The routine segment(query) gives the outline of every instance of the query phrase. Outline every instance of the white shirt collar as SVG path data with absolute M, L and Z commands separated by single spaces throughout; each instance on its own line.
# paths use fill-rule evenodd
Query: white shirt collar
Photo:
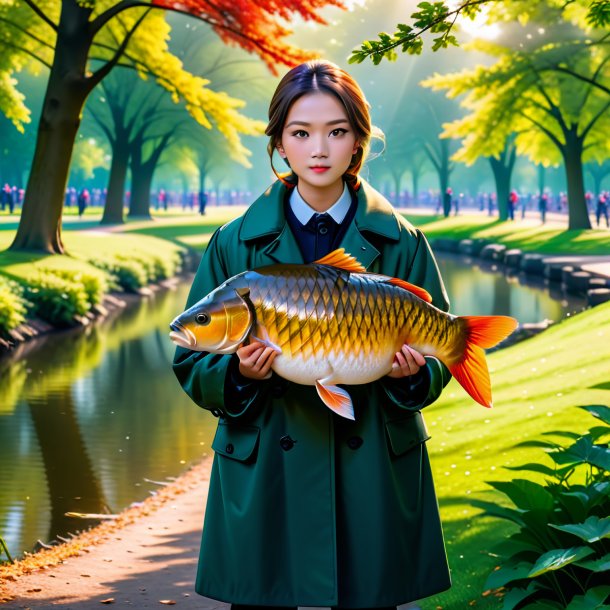
M 298 191 L 298 186 L 293 188 L 289 199 L 289 203 L 293 212 L 301 224 L 305 225 L 317 211 L 310 206 L 302 197 Z M 351 195 L 346 183 L 344 183 L 344 188 L 342 193 L 338 200 L 326 211 L 338 225 L 342 222 L 347 214 L 351 204 Z

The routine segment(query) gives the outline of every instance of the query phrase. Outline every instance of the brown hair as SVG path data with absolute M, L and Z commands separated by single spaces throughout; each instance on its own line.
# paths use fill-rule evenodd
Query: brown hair
M 360 187 L 358 174 L 368 151 L 372 128 L 369 110 L 370 106 L 357 82 L 346 72 L 333 63 L 325 60 L 311 60 L 293 68 L 282 78 L 272 98 L 269 108 L 269 122 L 264 133 L 270 137 L 267 148 L 271 161 L 271 166 L 278 179 L 288 186 L 295 186 L 298 177 L 292 172 L 285 174 L 278 174 L 273 165 L 273 152 L 280 143 L 287 115 L 293 103 L 305 94 L 318 91 L 334 95 L 344 105 L 350 125 L 355 132 L 359 147 L 343 177 L 353 189 Z

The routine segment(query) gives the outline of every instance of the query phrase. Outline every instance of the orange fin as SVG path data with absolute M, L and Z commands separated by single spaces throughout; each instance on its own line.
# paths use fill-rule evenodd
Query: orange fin
M 355 419 L 352 401 L 350 396 L 347 391 L 334 385 L 325 385 L 316 379 L 315 384 L 320 397 L 327 407 L 337 414 L 345 418 L 353 420 Z
M 391 278 L 386 281 L 389 283 L 400 287 L 414 294 L 418 297 L 426 302 L 431 303 L 432 299 L 431 295 L 424 289 L 415 285 L 398 278 Z
M 492 408 L 491 384 L 487 365 L 483 348 L 493 347 L 512 333 L 518 325 L 517 319 L 506 316 L 460 316 L 460 320 L 465 323 L 466 347 L 461 361 L 449 367 L 451 373 L 473 399 L 484 406 Z
M 314 264 L 319 264 L 326 265 L 352 272 L 366 273 L 366 269 L 356 258 L 345 252 L 344 248 L 340 248 L 331 252 L 319 260 L 314 261 Z
M 462 361 L 449 367 L 451 373 L 465 390 L 475 401 L 484 406 L 491 408 L 492 405 L 491 385 L 484 349 L 468 343 L 466 347 Z
M 486 349 L 493 347 L 512 333 L 518 325 L 518 321 L 514 318 L 507 316 L 460 316 L 461 320 L 465 321 L 466 325 L 467 340 L 475 345 Z

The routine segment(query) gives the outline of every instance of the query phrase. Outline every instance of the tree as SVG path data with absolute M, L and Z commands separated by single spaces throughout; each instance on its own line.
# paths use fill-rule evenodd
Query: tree
M 188 0 L 178 3 L 173 0 L 156 0 L 154 4 L 140 0 L 103 0 L 94 3 L 75 0 L 18 0 L 0 5 L 0 21 L 5 32 L 1 43 L 4 48 L 0 62 L 0 79 L 6 87 L 0 97 L 0 107 L 15 123 L 24 122 L 28 118 L 21 98 L 10 75 L 35 60 L 49 69 L 49 78 L 41 115 L 36 146 L 20 224 L 11 249 L 33 249 L 53 253 L 64 253 L 61 237 L 61 218 L 63 198 L 71 156 L 85 101 L 92 90 L 119 64 L 153 75 L 178 98 L 183 98 L 188 106 L 197 106 L 196 99 L 202 90 L 192 91 L 191 82 L 185 84 L 180 62 L 167 51 L 168 31 L 163 29 L 154 12 L 163 9 L 190 14 L 208 23 L 224 42 L 238 45 L 250 52 L 258 54 L 275 74 L 275 64 L 292 65 L 312 56 L 284 42 L 290 30 L 282 24 L 295 14 L 307 20 L 323 21 L 315 11 L 326 4 L 340 5 L 339 0 L 289 0 L 280 4 L 266 0 L 213 4 L 203 0 Z M 236 110 L 236 101 L 218 93 L 214 102 L 198 109 L 200 121 L 210 124 L 204 113 L 216 110 L 215 118 L 226 136 L 238 141 L 240 133 L 252 133 L 252 127 Z M 209 93 L 205 81 L 200 84 Z
M 581 32 L 566 27 L 561 32 L 547 33 L 538 40 L 530 34 L 532 41 L 529 48 L 516 48 L 479 41 L 471 44 L 470 48 L 486 51 L 498 60 L 490 67 L 479 67 L 453 74 L 434 76 L 423 83 L 427 87 L 447 90 L 450 98 L 466 93 L 461 105 L 471 111 L 469 115 L 445 126 L 445 136 L 463 139 L 462 147 L 453 158 L 470 164 L 480 156 L 499 157 L 509 137 L 514 133 L 517 152 L 526 155 L 534 162 L 549 165 L 563 160 L 568 190 L 570 229 L 588 229 L 590 224 L 584 193 L 583 160 L 601 158 L 608 153 L 610 145 L 605 135 L 610 127 L 610 96 L 602 90 L 610 80 L 610 56 L 607 45 L 588 41 Z M 555 70 L 552 66 L 566 66 L 568 70 L 583 77 L 579 79 L 570 74 Z M 557 36 L 560 41 L 554 41 L 551 36 Z M 521 29 L 519 39 L 525 33 Z
M 510 187 L 512 174 L 516 159 L 516 148 L 514 142 L 514 134 L 511 134 L 506 140 L 504 148 L 497 157 L 493 156 L 488 157 L 495 180 L 497 201 L 499 216 L 500 220 L 507 220 L 508 216 L 508 197 L 511 189 Z
M 586 165 L 586 168 L 592 177 L 594 181 L 594 192 L 597 196 L 601 191 L 602 184 L 604 177 L 610 174 L 610 160 L 606 159 L 603 163 L 597 162 L 592 162 Z
M 473 21 L 483 16 L 493 22 L 517 19 L 521 21 L 534 17 L 538 21 L 545 10 L 549 8 L 545 0 L 512 1 L 500 0 L 465 0 L 456 6 L 446 0 L 432 2 L 423 1 L 417 5 L 420 10 L 411 14 L 413 25 L 402 23 L 397 24 L 395 32 L 392 36 L 383 31 L 376 40 L 365 40 L 359 49 L 352 50 L 349 63 L 361 63 L 369 57 L 376 66 L 384 59 L 395 61 L 398 57 L 396 49 L 400 47 L 401 53 L 421 54 L 424 44 L 424 34 L 441 34 L 433 39 L 432 50 L 436 51 L 449 46 L 459 46 L 458 38 L 454 35 L 460 16 Z M 610 0 L 556 0 L 551 3 L 552 13 L 563 12 L 568 14 L 575 9 L 585 8 L 584 20 L 590 27 L 603 28 L 610 24 Z

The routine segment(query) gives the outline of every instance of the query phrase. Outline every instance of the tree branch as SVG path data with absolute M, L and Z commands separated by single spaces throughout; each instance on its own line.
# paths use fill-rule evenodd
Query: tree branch
M 126 35 L 115 54 L 104 66 L 99 69 L 90 77 L 86 80 L 89 84 L 89 90 L 92 90 L 117 64 L 121 57 L 124 53 L 129 42 L 136 31 L 143 21 L 148 15 L 152 9 L 149 7 L 138 19 L 131 29 Z
M 39 38 L 30 32 L 26 29 L 14 22 L 0 16 L 0 22 L 3 22 L 25 34 L 31 38 L 38 43 L 54 51 L 55 47 L 47 42 Z
M 610 107 L 610 101 L 605 105 L 604 105 L 598 113 L 597 113 L 584 130 L 581 135 L 582 140 L 584 140 L 593 126 Z
M 527 115 L 522 111 L 517 111 L 527 120 L 528 120 L 538 127 L 543 133 L 545 133 L 558 148 L 559 150 L 563 152 L 564 146 L 560 141 L 554 134 L 538 121 Z
M 0 39 L 0 44 L 5 46 L 22 52 L 30 56 L 38 61 L 50 70 L 51 70 L 52 66 L 44 60 L 36 55 L 30 50 L 16 45 L 7 41 Z
M 56 32 L 58 31 L 58 25 L 51 21 L 41 9 L 31 0 L 24 0 L 27 5 L 48 25 Z

